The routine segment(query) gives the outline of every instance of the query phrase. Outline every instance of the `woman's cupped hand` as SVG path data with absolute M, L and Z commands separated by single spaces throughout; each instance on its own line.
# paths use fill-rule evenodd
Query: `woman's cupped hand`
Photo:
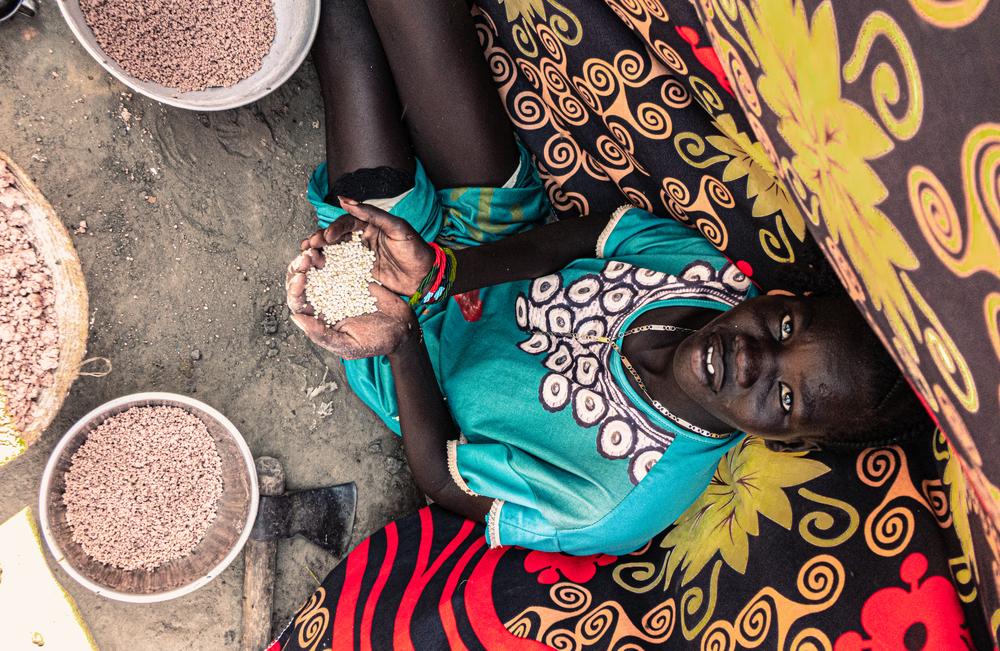
M 300 250 L 317 249 L 349 239 L 354 232 L 359 232 L 366 247 L 375 253 L 373 276 L 386 288 L 400 295 L 411 295 L 417 290 L 420 283 L 434 265 L 435 255 L 433 249 L 425 242 L 409 223 L 381 209 L 340 196 L 341 207 L 348 212 L 325 229 L 319 229 L 301 243 Z
M 288 267 L 286 274 L 286 299 L 294 323 L 317 345 L 345 359 L 356 359 L 389 354 L 420 330 L 413 311 L 397 294 L 412 294 L 433 265 L 434 252 L 408 223 L 379 209 L 342 198 L 341 203 L 347 212 L 327 228 L 318 230 L 301 243 L 301 252 Z M 332 325 L 326 323 L 305 298 L 306 277 L 311 268 L 323 268 L 325 261 L 321 248 L 348 240 L 354 232 L 361 232 L 364 244 L 374 252 L 376 257 L 372 275 L 379 283 L 369 283 L 369 290 L 376 300 L 377 312 L 346 319 Z

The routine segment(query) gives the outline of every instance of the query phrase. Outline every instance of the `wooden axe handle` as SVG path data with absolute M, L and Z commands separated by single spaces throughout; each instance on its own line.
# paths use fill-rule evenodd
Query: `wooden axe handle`
M 249 539 L 246 544 L 244 550 L 245 563 L 242 608 L 242 628 L 241 651 L 262 651 L 271 640 L 273 595 L 274 589 L 277 540 L 257 540 Z M 279 461 L 272 457 L 259 457 L 256 462 L 260 496 L 271 496 L 280 495 L 285 492 L 285 477 L 283 469 Z

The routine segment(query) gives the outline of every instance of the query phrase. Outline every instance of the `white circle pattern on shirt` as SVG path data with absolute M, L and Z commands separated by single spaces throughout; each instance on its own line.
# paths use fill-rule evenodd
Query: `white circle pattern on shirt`
M 676 298 L 710 299 L 731 307 L 743 300 L 751 282 L 733 265 L 728 264 L 718 271 L 706 261 L 693 261 L 678 275 L 644 269 L 619 261 L 609 261 L 599 273 L 587 274 L 567 283 L 560 272 L 531 281 L 527 294 L 521 293 L 515 301 L 515 317 L 518 327 L 531 335 L 517 345 L 527 354 L 544 356 L 541 362 L 549 372 L 541 379 L 538 393 L 541 406 L 551 413 L 571 407 L 574 420 L 583 428 L 596 428 L 596 446 L 599 453 L 608 459 L 629 459 L 628 477 L 633 484 L 641 481 L 673 440 L 674 433 L 658 426 L 637 406 L 630 401 L 609 372 L 611 347 L 597 342 L 566 338 L 567 333 L 592 337 L 617 336 L 630 316 L 650 302 Z

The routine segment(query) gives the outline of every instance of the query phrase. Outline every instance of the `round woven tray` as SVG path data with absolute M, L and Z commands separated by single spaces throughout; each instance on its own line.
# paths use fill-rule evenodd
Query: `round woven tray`
M 26 173 L 0 150 L 0 161 L 6 164 L 16 178 L 18 187 L 31 201 L 28 207 L 30 235 L 33 245 L 52 273 L 55 299 L 54 312 L 59 334 L 59 358 L 53 385 L 44 389 L 37 400 L 40 409 L 35 418 L 15 433 L 29 446 L 37 441 L 57 414 L 73 382 L 77 378 L 86 348 L 88 325 L 88 295 L 78 256 L 68 233 L 51 206 Z

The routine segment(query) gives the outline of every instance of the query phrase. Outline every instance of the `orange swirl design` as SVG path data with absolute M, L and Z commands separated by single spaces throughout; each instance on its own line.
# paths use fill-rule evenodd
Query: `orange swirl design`
M 582 70 L 584 83 L 592 90 L 595 95 L 602 97 L 608 97 L 617 93 L 621 86 L 620 82 L 613 69 L 606 61 L 591 58 L 584 63 Z
M 940 479 L 926 479 L 921 484 L 921 489 L 924 497 L 932 513 L 938 521 L 939 526 L 946 528 L 950 526 L 951 512 L 949 506 L 948 494 Z
M 596 144 L 598 152 L 602 157 L 604 163 L 609 165 L 614 169 L 624 171 L 629 170 L 633 167 L 630 157 L 621 146 L 619 143 L 606 135 L 602 135 L 597 138 Z
M 856 464 L 856 469 L 859 479 L 869 486 L 876 487 L 884 485 L 895 473 L 899 465 L 899 458 L 895 448 L 868 448 L 859 455 Z
M 586 614 L 580 621 L 576 628 L 583 638 L 581 641 L 587 644 L 592 644 L 596 642 L 606 635 L 615 625 L 618 613 L 610 604 L 606 603 Z
M 549 122 L 550 118 L 549 109 L 539 96 L 526 90 L 516 94 L 512 101 L 508 105 L 508 114 L 513 124 L 517 127 L 530 130 L 539 128 Z
M 562 120 L 570 124 L 578 126 L 584 125 L 589 120 L 589 113 L 584 103 L 575 95 L 571 93 L 567 82 L 560 71 L 547 68 L 545 72 L 547 79 L 554 80 L 558 79 L 559 91 L 556 95 L 556 110 Z
M 581 648 L 581 644 L 577 639 L 576 635 L 571 631 L 556 629 L 549 635 L 543 638 L 543 643 L 551 647 L 557 651 L 575 651 Z
M 712 627 L 702 636 L 700 647 L 700 651 L 732 651 L 735 647 L 735 640 L 731 625 L 727 622 L 722 620 L 717 622 L 713 623 Z
M 726 248 L 728 244 L 728 232 L 720 219 L 715 214 L 708 217 L 701 217 L 695 220 L 695 226 L 700 233 L 714 246 L 718 249 L 722 250 Z
M 575 142 L 570 139 L 556 135 L 548 140 L 544 145 L 542 153 L 548 166 L 557 171 L 572 174 L 579 166 L 581 153 Z
M 668 639 L 672 635 L 677 616 L 675 600 L 671 598 L 659 604 L 644 615 L 641 621 L 641 625 L 644 631 L 652 636 Z
M 806 628 L 797 633 L 789 645 L 789 651 L 832 651 L 833 647 L 831 643 L 828 635 L 818 628 Z
M 585 80 L 578 77 L 573 77 L 572 83 L 578 97 L 592 112 L 599 112 L 601 107 L 592 89 Z
M 907 547 L 914 533 L 915 525 L 913 511 L 905 506 L 898 506 L 888 509 L 881 509 L 870 516 L 866 528 L 866 540 L 870 549 L 880 556 L 889 557 L 894 556 Z
M 317 647 L 328 628 L 330 623 L 330 611 L 323 606 L 326 594 L 325 588 L 319 587 L 309 598 L 305 605 L 301 608 L 294 621 L 298 633 L 297 640 L 300 647 L 309 651 L 314 651 Z
M 642 0 L 642 3 L 651 16 L 662 21 L 666 21 L 669 20 L 669 16 L 663 4 L 660 0 Z
M 592 157 L 587 151 L 583 151 L 581 160 L 583 169 L 591 176 L 596 179 L 603 180 L 610 180 L 610 176 L 597 160 Z
M 523 613 L 513 620 L 505 623 L 505 628 L 513 635 L 520 638 L 527 638 L 532 634 L 533 626 L 531 619 L 527 613 Z
M 566 211 L 570 212 L 575 210 L 579 215 L 586 215 L 590 213 L 589 202 L 580 194 L 575 192 L 564 190 L 557 180 L 550 176 L 548 177 L 543 177 L 543 185 L 554 208 L 558 210 Z
M 805 601 L 797 601 L 783 595 L 771 586 L 764 587 L 740 610 L 732 624 L 723 619 L 713 622 L 702 638 L 701 650 L 710 649 L 720 651 L 730 651 L 738 644 L 740 648 L 759 648 L 774 631 L 776 638 L 773 648 L 784 649 L 788 634 L 795 622 L 811 614 L 829 609 L 841 596 L 845 582 L 845 572 L 842 563 L 832 555 L 822 554 L 808 560 L 799 570 L 796 581 L 797 589 Z M 817 629 L 804 629 L 795 636 L 789 648 L 801 651 L 829 651 L 830 643 L 826 635 Z
M 502 87 L 514 79 L 514 64 L 512 59 L 501 49 L 497 48 L 493 50 L 486 49 L 487 63 L 496 85 Z
M 740 613 L 735 622 L 736 633 L 742 646 L 751 647 L 759 646 L 767 636 L 770 631 L 772 623 L 775 617 L 775 604 L 772 596 L 768 594 L 760 594 L 757 598 L 748 604 Z
M 726 185 L 715 178 L 710 176 L 703 177 L 702 187 L 706 191 L 709 198 L 714 202 L 725 208 L 733 208 L 735 205 L 735 200 L 732 194 Z
M 652 212 L 653 208 L 652 203 L 644 193 L 638 189 L 626 186 L 620 186 L 621 191 L 625 194 L 631 204 L 648 212 Z
M 683 109 L 690 105 L 693 99 L 692 96 L 684 84 L 673 78 L 667 78 L 663 83 L 660 90 L 660 96 L 663 102 L 668 106 L 678 109 Z
M 833 604 L 839 597 L 844 586 L 844 570 L 840 561 L 835 556 L 823 554 L 815 557 L 803 566 L 797 578 L 797 588 L 802 596 L 811 603 L 825 608 Z
M 683 75 L 688 74 L 688 69 L 686 63 L 679 53 L 672 47 L 664 41 L 656 39 L 651 44 L 652 50 L 662 62 L 678 74 Z
M 563 63 L 565 58 L 565 53 L 558 37 L 549 27 L 543 24 L 540 24 L 536 26 L 536 33 L 540 42 L 546 51 L 553 59 L 555 63 Z
M 638 105 L 635 114 L 636 122 L 634 124 L 644 137 L 651 139 L 662 139 L 669 138 L 673 129 L 673 123 L 669 113 L 659 105 L 649 102 L 643 102 Z
M 635 148 L 633 137 L 626 125 L 621 124 L 616 118 L 607 118 L 606 125 L 615 142 L 622 150 L 622 152 L 633 152 Z
M 589 590 L 580 585 L 567 582 L 562 582 L 554 585 L 550 590 L 550 596 L 554 604 L 559 607 L 565 609 L 573 610 L 580 612 L 587 609 L 590 605 L 592 600 L 592 596 Z
M 690 192 L 684 183 L 677 179 L 670 177 L 665 177 L 662 181 L 660 196 L 661 201 L 671 216 L 679 221 L 686 223 L 690 221 L 686 208 L 690 201 Z
M 620 74 L 622 79 L 626 82 L 630 82 L 630 85 L 640 85 L 646 81 L 646 64 L 644 58 L 640 56 L 637 52 L 627 50 L 621 52 L 615 57 L 614 64 L 615 70 Z

